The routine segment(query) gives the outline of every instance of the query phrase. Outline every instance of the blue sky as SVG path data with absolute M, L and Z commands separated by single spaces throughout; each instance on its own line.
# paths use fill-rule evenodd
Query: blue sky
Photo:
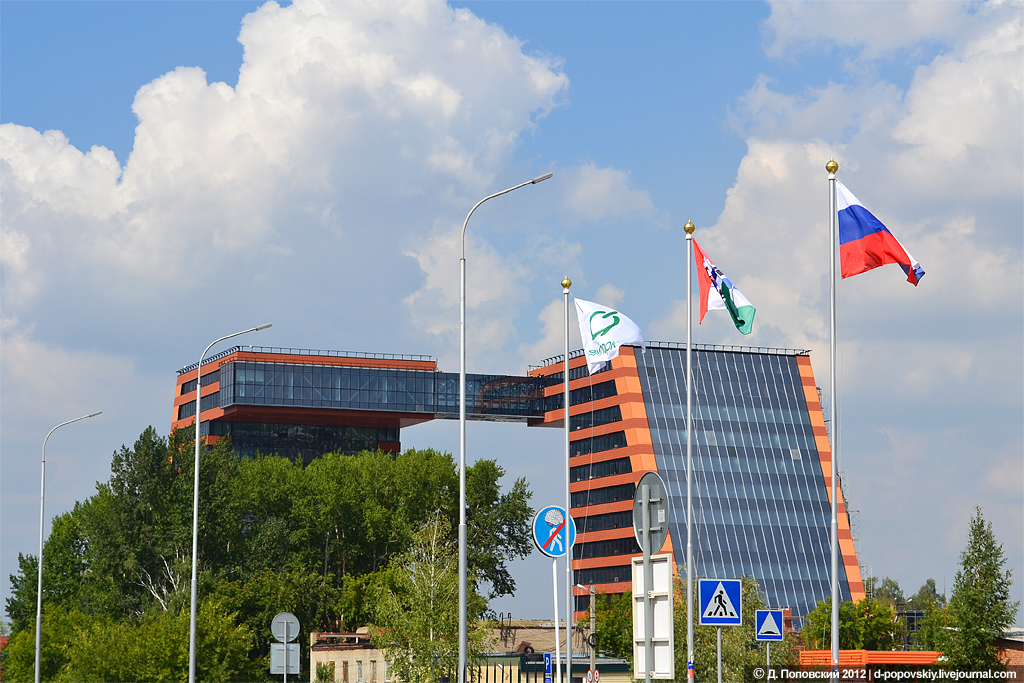
M 478 197 L 552 169 L 556 178 L 492 202 L 475 214 L 469 235 L 470 371 L 518 372 L 561 350 L 560 279 L 568 273 L 578 296 L 622 307 L 653 340 L 683 340 L 683 222 L 695 221 L 698 241 L 759 309 L 754 335 L 743 339 L 722 318 L 710 317 L 698 330 L 702 342 L 811 348 L 818 385 L 828 387 L 826 160 L 840 160 L 840 177 L 919 259 L 928 274 L 916 290 L 889 266 L 841 283 L 841 444 L 850 506 L 860 511 L 860 561 L 913 593 L 928 577 L 950 586 L 972 508 L 981 504 L 1005 547 L 1020 599 L 1024 549 L 1022 401 L 1022 45 L 1021 3 L 674 3 L 267 4 L 244 2 L 0 2 L 0 142 L 3 305 L 0 456 L 3 526 L 0 577 L 15 571 L 17 552 L 35 552 L 39 443 L 53 424 L 100 408 L 105 414 L 51 438 L 47 517 L 69 508 L 109 475 L 109 453 L 151 425 L 168 430 L 175 369 L 191 363 L 211 338 L 268 320 L 275 324 L 251 344 L 433 354 L 445 370 L 457 369 L 457 228 Z M 561 495 L 544 468 L 561 443 L 557 432 L 507 425 L 470 425 L 470 457 L 497 457 L 511 475 L 529 477 L 541 506 Z M 544 562 L 535 556 L 515 565 L 522 592 L 494 607 L 524 617 L 548 617 Z M 403 445 L 457 450 L 457 425 L 440 422 L 403 431 Z

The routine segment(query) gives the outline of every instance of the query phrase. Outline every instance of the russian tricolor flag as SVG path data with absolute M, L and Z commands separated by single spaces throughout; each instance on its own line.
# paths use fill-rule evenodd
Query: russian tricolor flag
M 841 268 L 841 278 L 848 278 L 886 264 L 897 263 L 907 275 L 907 281 L 916 286 L 925 273 L 918 262 L 874 215 L 870 213 L 852 193 L 837 179 L 837 202 Z

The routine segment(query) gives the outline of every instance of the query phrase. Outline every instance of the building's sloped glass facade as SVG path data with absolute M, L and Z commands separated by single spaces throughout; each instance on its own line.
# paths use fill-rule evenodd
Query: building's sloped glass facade
M 693 352 L 695 388 L 693 457 L 694 559 L 698 576 L 733 579 L 749 574 L 760 582 L 772 607 L 791 607 L 798 622 L 830 593 L 830 508 L 795 355 L 701 349 Z M 669 489 L 672 509 L 671 533 L 676 561 L 682 571 L 686 557 L 686 359 L 685 348 L 652 347 L 636 357 L 658 469 Z M 841 600 L 851 599 L 845 574 L 840 563 Z

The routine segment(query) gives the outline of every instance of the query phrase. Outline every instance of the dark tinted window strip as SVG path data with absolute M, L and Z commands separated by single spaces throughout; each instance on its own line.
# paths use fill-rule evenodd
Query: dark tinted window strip
M 631 536 L 626 538 L 598 541 L 573 545 L 573 559 L 584 559 L 622 555 L 634 555 L 642 552 L 635 538 Z
M 577 508 L 627 500 L 633 500 L 635 492 L 635 484 L 631 483 L 622 485 L 577 492 L 571 494 L 571 507 Z
M 601 383 L 576 389 L 570 391 L 570 406 L 576 405 L 617 395 L 614 379 Z M 564 407 L 564 392 L 545 397 L 545 410 L 550 411 Z
M 570 468 L 570 481 L 575 482 L 617 475 L 632 472 L 630 458 L 626 457 L 613 460 L 584 465 Z
M 619 406 L 611 406 L 611 407 L 599 410 L 593 410 L 589 412 L 570 417 L 570 430 L 573 431 L 584 429 L 620 421 L 622 420 L 621 409 Z
M 597 531 L 602 531 L 628 527 L 632 527 L 633 523 L 633 518 L 632 511 L 624 511 L 611 513 L 581 517 L 577 519 L 577 530 L 582 533 Z
M 627 565 L 586 569 L 578 570 L 574 571 L 575 578 L 575 582 L 584 585 L 612 583 L 626 582 L 631 581 L 631 563 Z
M 576 456 L 585 455 L 627 446 L 626 438 L 624 432 L 615 432 L 610 434 L 570 442 L 570 456 Z

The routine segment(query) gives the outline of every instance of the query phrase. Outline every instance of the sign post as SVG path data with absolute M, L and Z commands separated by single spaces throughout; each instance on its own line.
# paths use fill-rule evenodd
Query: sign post
M 652 601 L 654 582 L 651 566 L 651 555 L 659 551 L 667 538 L 670 513 L 666 486 L 656 471 L 644 473 L 637 485 L 633 509 L 634 531 L 639 545 L 643 551 L 643 565 L 644 661 L 645 683 L 650 683 L 655 667 L 655 653 L 653 641 L 654 623 L 654 605 Z M 671 666 L 674 672 L 674 658 Z M 669 603 L 670 610 L 672 602 L 670 598 Z M 634 643 L 638 640 L 634 634 Z
M 784 639 L 783 626 L 783 610 L 779 610 L 757 610 L 755 614 L 755 637 L 756 641 L 762 641 L 766 642 L 767 665 L 770 667 L 770 642 L 779 642 Z
M 700 625 L 717 625 L 717 645 L 718 683 L 722 682 L 721 635 L 721 626 L 742 626 L 742 585 L 740 580 L 728 579 L 700 579 L 699 587 Z
M 576 537 L 576 529 L 574 521 L 560 506 L 548 506 L 537 512 L 532 527 L 532 534 L 535 544 L 542 553 L 552 558 L 552 576 L 553 582 L 556 673 L 556 681 L 561 682 L 561 660 L 559 630 L 558 593 L 557 570 L 557 558 L 565 556 L 567 562 L 571 563 L 570 549 L 574 545 Z M 550 654 L 546 654 L 546 683 L 550 683 Z M 572 614 L 567 617 L 566 634 L 571 639 L 571 624 Z M 567 683 L 571 683 L 571 661 L 566 663 L 568 668 Z
M 272 622 L 271 627 L 272 634 L 280 643 L 271 643 L 271 651 L 270 674 L 284 674 L 283 682 L 287 683 L 288 673 L 301 674 L 300 663 L 299 643 L 290 643 L 298 637 L 300 628 L 297 618 L 289 612 L 278 613 Z

